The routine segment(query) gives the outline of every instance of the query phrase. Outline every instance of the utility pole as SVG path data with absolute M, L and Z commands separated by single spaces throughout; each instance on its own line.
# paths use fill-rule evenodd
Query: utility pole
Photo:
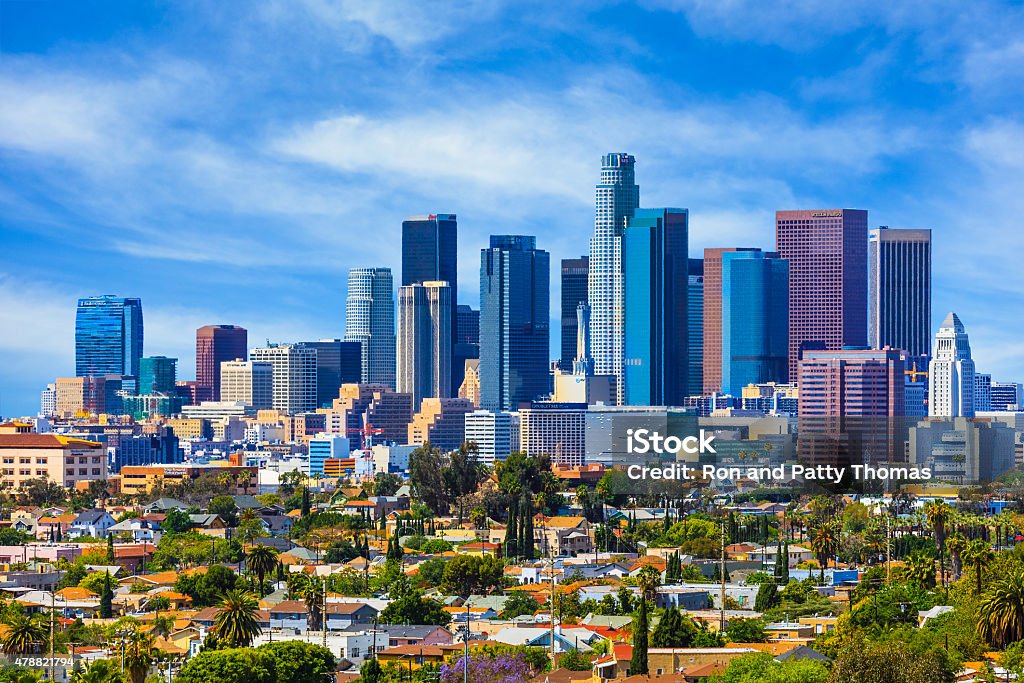
M 887 513 L 886 518 L 886 576 L 887 583 L 891 581 L 891 545 L 892 541 L 891 534 L 891 517 Z
M 322 644 L 325 649 L 327 646 L 327 625 L 328 617 L 327 610 L 328 612 L 327 599 L 327 576 L 325 576 L 323 583 L 323 598 L 322 619 L 323 635 Z
M 721 580 L 720 587 L 720 633 L 724 634 L 726 626 L 725 607 L 726 567 L 725 560 L 726 556 L 725 549 L 726 544 L 725 521 L 723 518 L 722 523 L 721 560 L 720 561 L 720 576 Z

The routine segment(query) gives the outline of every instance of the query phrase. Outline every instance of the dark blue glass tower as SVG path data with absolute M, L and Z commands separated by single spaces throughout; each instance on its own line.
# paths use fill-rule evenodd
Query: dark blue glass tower
M 549 316 L 550 258 L 548 252 L 536 249 L 535 236 L 502 235 L 490 237 L 490 248 L 481 250 L 480 293 L 480 386 L 481 408 L 489 410 L 509 410 L 549 392 L 549 349 L 550 321 Z
M 687 395 L 688 357 L 687 339 L 688 315 L 688 213 L 686 209 L 660 208 L 656 209 L 637 209 L 623 232 L 623 257 L 625 286 L 624 307 L 624 402 L 628 405 L 683 405 Z
M 138 377 L 138 393 L 143 395 L 165 393 L 174 393 L 176 384 L 176 367 L 177 359 L 163 356 L 154 356 L 140 359 L 140 373 Z
M 143 350 L 143 320 L 141 299 L 105 295 L 79 299 L 76 318 L 76 376 L 127 375 L 138 378 Z

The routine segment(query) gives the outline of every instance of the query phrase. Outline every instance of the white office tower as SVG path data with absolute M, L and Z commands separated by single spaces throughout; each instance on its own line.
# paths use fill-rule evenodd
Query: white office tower
M 358 341 L 361 345 L 362 353 L 361 384 L 382 384 L 392 389 L 396 386 L 396 371 L 395 358 L 396 350 L 395 315 L 393 278 L 390 268 L 356 268 L 349 271 L 348 288 L 346 304 L 346 324 L 345 341 Z
M 975 368 L 972 358 L 968 336 L 962 323 L 955 313 L 950 312 L 945 319 L 935 337 L 932 358 L 929 364 L 929 417 L 970 417 L 974 415 Z
M 220 363 L 220 396 L 223 403 L 241 403 L 259 410 L 273 408 L 273 365 L 267 362 L 233 360 Z
M 465 414 L 465 441 L 476 443 L 478 450 L 477 461 L 492 466 L 497 462 L 504 461 L 510 454 L 519 450 L 519 418 L 518 413 L 480 410 Z
M 398 337 L 396 353 L 396 383 L 398 392 L 412 394 L 414 406 L 418 407 L 424 398 L 448 398 L 452 396 L 451 386 L 452 330 L 451 324 L 452 310 L 451 289 L 447 281 L 428 281 L 400 287 L 398 297 Z
M 40 393 L 40 409 L 39 416 L 46 418 L 56 415 L 56 384 L 48 384 L 44 390 Z
M 279 344 L 251 350 L 250 357 L 253 362 L 269 363 L 272 367 L 272 382 L 273 390 L 272 407 L 277 410 L 295 413 L 317 410 L 317 349 L 301 345 Z
M 588 302 L 591 308 L 591 349 L 594 362 L 594 374 L 614 376 L 618 403 L 623 403 L 624 321 L 624 285 L 622 251 L 622 235 L 626 221 L 633 215 L 639 203 L 639 188 L 635 181 L 634 170 L 635 160 L 633 156 L 623 153 L 611 153 L 603 156 L 600 182 L 596 186 L 595 226 L 590 245 L 588 292 Z

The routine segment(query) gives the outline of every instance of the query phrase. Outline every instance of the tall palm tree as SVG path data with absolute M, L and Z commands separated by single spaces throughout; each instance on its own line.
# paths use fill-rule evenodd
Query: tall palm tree
M 951 515 L 951 508 L 943 501 L 936 501 L 930 503 L 925 506 L 924 511 L 925 515 L 932 530 L 934 539 L 939 556 L 940 568 L 943 586 L 945 584 L 945 572 L 944 557 L 947 532 L 946 527 Z
M 258 620 L 258 603 L 256 598 L 252 593 L 238 590 L 230 590 L 225 594 L 215 618 L 214 630 L 218 638 L 233 647 L 248 647 L 254 639 L 262 633 Z
M 1001 649 L 1011 643 L 1024 639 L 1024 568 L 1017 567 L 995 579 L 990 585 L 988 590 L 981 599 L 978 612 L 980 616 L 978 627 L 979 635 L 996 648 Z
M 0 639 L 0 646 L 7 655 L 24 655 L 36 652 L 40 649 L 47 638 L 47 632 L 43 625 L 27 616 L 22 614 L 13 614 L 6 621 L 7 630 Z
M 821 578 L 824 583 L 824 571 L 827 567 L 830 559 L 837 555 L 840 545 L 840 529 L 837 520 L 831 520 L 820 523 L 810 531 L 810 547 L 815 554 L 821 566 Z
M 144 683 L 151 667 L 156 659 L 157 651 L 154 646 L 154 637 L 150 634 L 137 631 L 128 638 L 123 651 L 125 668 L 131 683 Z
M 959 579 L 961 575 L 964 562 L 963 552 L 968 548 L 968 541 L 961 533 L 955 533 L 950 536 L 946 542 L 946 548 L 949 553 L 950 560 L 954 581 Z
M 266 576 L 272 574 L 278 564 L 278 552 L 274 547 L 263 545 L 256 545 L 249 550 L 246 559 L 246 563 L 248 567 L 257 577 L 260 595 L 263 596 L 264 580 Z
M 981 539 L 976 539 L 966 544 L 966 546 L 962 551 L 962 560 L 965 565 L 974 569 L 976 573 L 976 593 L 980 594 L 982 589 L 982 568 L 995 559 L 995 554 L 988 542 Z
M 124 683 L 119 669 L 119 665 L 110 659 L 99 659 L 94 661 L 85 669 L 73 672 L 69 678 L 70 683 Z

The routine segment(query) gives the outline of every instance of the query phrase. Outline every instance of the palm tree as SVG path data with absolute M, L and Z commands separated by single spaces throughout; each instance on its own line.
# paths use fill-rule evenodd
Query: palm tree
M 1017 567 L 995 579 L 981 600 L 978 611 L 980 618 L 978 625 L 978 634 L 996 648 L 1002 649 L 1009 644 L 1024 639 L 1024 568 Z
M 949 506 L 943 500 L 926 504 L 924 511 L 929 524 L 932 528 L 934 539 L 938 552 L 943 585 L 945 585 L 945 574 L 944 557 L 946 537 L 946 525 L 950 517 L 951 511 Z
M 981 539 L 976 539 L 966 544 L 962 552 L 962 560 L 965 565 L 974 569 L 976 573 L 976 593 L 980 594 L 982 589 L 982 568 L 995 559 L 995 554 L 988 542 Z
M 22 614 L 13 614 L 6 621 L 7 630 L 0 638 L 0 646 L 7 655 L 24 655 L 36 652 L 40 649 L 47 638 L 46 629 L 38 622 Z
M 156 658 L 157 651 L 154 647 L 154 637 L 150 634 L 136 631 L 128 639 L 123 649 L 124 665 L 131 683 L 144 683 L 151 667 Z
M 108 659 L 99 659 L 92 662 L 86 669 L 73 672 L 69 678 L 70 683 L 122 683 L 123 679 L 119 669 L 119 665 L 112 660 Z
M 964 562 L 963 554 L 969 544 L 961 533 L 955 533 L 948 538 L 946 544 L 946 548 L 949 553 L 954 580 L 959 580 Z
M 218 638 L 233 647 L 248 647 L 256 637 L 263 633 L 258 621 L 258 603 L 256 598 L 252 593 L 238 590 L 229 590 L 220 604 L 215 620 L 214 630 Z
M 829 560 L 837 555 L 840 545 L 839 523 L 835 520 L 831 520 L 819 524 L 811 530 L 810 539 L 810 545 L 821 565 L 821 579 L 824 583 L 824 571 L 827 567 Z
M 278 552 L 274 547 L 263 545 L 257 545 L 250 549 L 247 555 L 246 562 L 248 567 L 257 577 L 260 595 L 263 596 L 264 580 L 266 576 L 272 574 L 278 564 Z

